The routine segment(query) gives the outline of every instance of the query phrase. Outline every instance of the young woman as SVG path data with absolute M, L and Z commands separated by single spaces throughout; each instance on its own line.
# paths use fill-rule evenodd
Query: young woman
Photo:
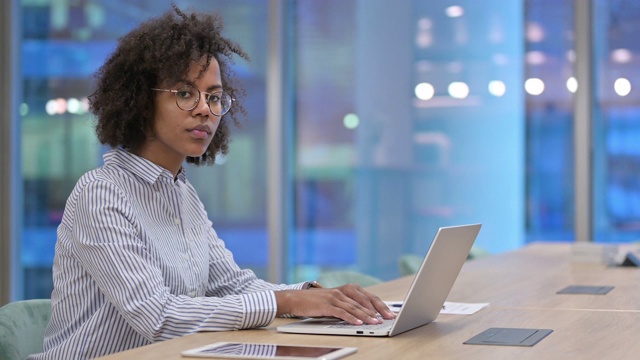
M 68 200 L 58 234 L 53 272 L 52 315 L 45 337 L 44 352 L 34 355 L 32 359 L 88 359 L 199 331 L 218 331 L 253 328 L 268 325 L 276 316 L 334 316 L 355 324 L 380 322 L 379 317 L 394 318 L 393 314 L 380 299 L 357 285 L 347 285 L 332 289 L 314 288 L 313 283 L 273 284 L 258 279 L 252 271 L 240 268 L 217 235 L 197 194 L 186 178 L 183 163 L 213 164 L 216 155 L 227 153 L 230 133 L 229 122 L 245 111 L 237 100 L 243 91 L 235 86 L 229 65 L 233 56 L 248 57 L 239 46 L 222 36 L 222 20 L 216 14 L 186 14 L 175 7 L 172 11 L 146 22 L 119 40 L 119 46 L 97 73 L 97 90 L 90 98 L 91 108 L 97 118 L 97 134 L 100 141 L 113 147 L 104 157 L 104 165 L 87 173 L 79 180 Z

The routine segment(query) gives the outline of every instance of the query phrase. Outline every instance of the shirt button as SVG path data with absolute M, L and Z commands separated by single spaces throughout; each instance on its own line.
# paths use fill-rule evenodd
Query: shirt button
M 196 296 L 196 292 L 194 291 L 190 291 L 192 292 L 189 292 L 188 296 L 192 298 L 194 298 Z
M 181 222 L 179 218 L 174 218 L 174 224 L 176 225 L 180 225 Z

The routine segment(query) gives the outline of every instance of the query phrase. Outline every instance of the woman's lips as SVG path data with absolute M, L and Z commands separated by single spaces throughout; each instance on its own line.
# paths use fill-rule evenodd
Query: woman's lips
M 206 138 L 211 135 L 212 131 L 209 127 L 204 125 L 200 125 L 189 130 L 194 137 L 197 138 Z
M 199 138 L 205 138 L 209 136 L 209 133 L 206 131 L 204 131 L 196 129 L 192 129 L 191 132 L 194 137 Z

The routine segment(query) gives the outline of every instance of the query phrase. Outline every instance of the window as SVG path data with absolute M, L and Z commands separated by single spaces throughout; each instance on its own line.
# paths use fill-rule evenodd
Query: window
M 171 1 L 104 1 L 82 2 L 63 1 L 49 2 L 23 0 L 21 4 L 23 37 L 21 43 L 23 101 L 20 106 L 22 133 L 22 166 L 24 215 L 21 262 L 22 298 L 49 298 L 52 287 L 51 271 L 57 227 L 60 223 L 66 200 L 78 178 L 85 172 L 100 165 L 105 148 L 98 143 L 94 131 L 93 116 L 87 112 L 87 96 L 91 91 L 92 76 L 116 45 L 116 40 L 142 21 L 169 9 Z M 264 131 L 265 108 L 264 95 L 266 64 L 267 2 L 255 0 L 213 2 L 183 1 L 178 6 L 205 11 L 218 10 L 226 20 L 226 30 L 253 58 L 249 64 L 239 59 L 235 71 L 250 91 L 244 103 L 250 115 L 241 129 L 234 129 L 233 151 L 213 167 L 187 169 L 190 179 L 199 191 L 217 231 L 236 255 L 236 262 L 252 268 L 262 276 L 267 267 L 266 235 L 264 174 L 265 170 Z M 244 251 L 248 246 L 256 251 Z
M 290 266 L 306 279 L 326 269 L 354 269 L 386 279 L 398 276 L 398 257 L 406 252 L 424 255 L 438 227 L 476 222 L 485 223 L 477 244 L 489 251 L 495 252 L 521 246 L 524 233 L 524 109 L 522 83 L 523 59 L 522 5 L 515 2 L 493 1 L 459 1 L 455 7 L 444 1 L 300 1 L 295 2 L 295 95 L 295 182 L 296 186 L 295 237 L 292 243 Z
M 640 88 L 639 84 L 640 46 L 637 41 L 637 35 L 640 30 L 640 3 L 616 0 L 595 0 L 594 5 L 594 73 L 595 95 L 593 133 L 594 156 L 593 160 L 594 240 L 600 242 L 620 242 L 637 241 L 640 236 L 640 149 L 638 140 L 640 135 Z
M 574 17 L 572 0 L 553 1 L 537 0 L 527 0 L 525 8 L 525 75 L 523 82 L 526 104 L 526 198 L 527 239 L 531 241 L 540 240 L 554 240 L 569 241 L 574 239 L 574 173 L 573 128 L 574 100 L 573 95 L 577 82 L 573 69 L 574 45 L 573 39 Z
M 479 222 L 484 224 L 476 245 L 490 252 L 506 251 L 535 240 L 574 240 L 574 164 L 573 141 L 574 91 L 579 81 L 574 75 L 574 0 L 481 1 L 463 0 L 453 4 L 446 1 L 292 0 L 283 2 L 292 16 L 285 25 L 294 42 L 284 44 L 294 60 L 285 67 L 291 80 L 282 94 L 294 94 L 286 116 L 292 118 L 293 153 L 291 157 L 292 213 L 284 281 L 306 281 L 329 269 L 354 269 L 386 280 L 398 276 L 397 258 L 408 253 L 423 255 L 438 227 Z M 23 207 L 20 270 L 19 298 L 49 297 L 51 289 L 51 270 L 56 234 L 67 196 L 81 174 L 99 165 L 106 149 L 97 143 L 85 97 L 91 92 L 91 76 L 114 48 L 116 39 L 144 20 L 169 8 L 171 1 L 95 1 L 89 2 L 20 0 L 22 36 L 19 43 L 22 72 L 20 104 L 22 191 L 17 197 Z M 252 56 L 252 62 L 239 61 L 235 69 L 247 89 L 248 118 L 241 129 L 235 129 L 230 154 L 213 167 L 187 167 L 190 180 L 198 190 L 215 227 L 240 264 L 265 277 L 269 266 L 267 224 L 266 93 L 270 2 L 259 0 L 221 0 L 213 2 L 181 1 L 179 7 L 221 12 L 226 21 L 226 32 Z M 638 47 L 635 42 L 640 6 L 624 0 L 595 0 L 594 48 L 596 95 L 593 145 L 594 240 L 600 242 L 636 240 L 640 230 L 640 153 L 636 148 L 638 101 L 637 85 Z

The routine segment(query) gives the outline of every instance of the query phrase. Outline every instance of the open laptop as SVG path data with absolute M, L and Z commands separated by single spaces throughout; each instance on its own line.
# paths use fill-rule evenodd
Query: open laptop
M 352 325 L 339 319 L 331 318 L 311 318 L 283 325 L 277 327 L 277 331 L 289 333 L 370 336 L 393 336 L 426 324 L 433 322 L 440 312 L 481 228 L 481 224 L 473 224 L 449 227 L 440 227 L 419 269 L 405 298 L 400 311 L 394 320 L 386 320 L 381 324 Z

